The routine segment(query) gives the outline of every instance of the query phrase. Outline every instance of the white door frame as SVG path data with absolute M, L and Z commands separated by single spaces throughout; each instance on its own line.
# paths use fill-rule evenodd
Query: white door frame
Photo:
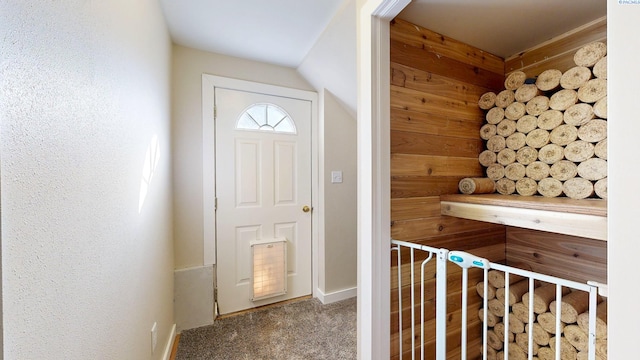
M 319 208 L 320 189 L 318 179 L 319 170 L 318 145 L 318 95 L 314 92 L 218 76 L 207 74 L 202 74 L 202 83 L 203 157 L 203 262 L 205 266 L 216 264 L 216 236 L 215 197 L 215 134 L 214 111 L 214 91 L 216 87 L 292 98 L 311 101 L 311 151 L 312 157 L 311 162 L 312 172 L 311 176 L 312 206 L 314 210 L 312 214 L 311 244 L 312 252 L 312 286 L 313 296 L 317 298 L 318 284 L 318 248 L 319 230 L 318 214 L 323 210 Z
M 390 355 L 390 155 L 390 97 L 389 22 L 412 0 L 364 0 L 358 16 L 358 194 L 358 359 L 389 359 Z

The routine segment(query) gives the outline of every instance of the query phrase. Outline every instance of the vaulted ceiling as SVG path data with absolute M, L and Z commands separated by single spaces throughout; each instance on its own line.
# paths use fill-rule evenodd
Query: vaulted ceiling
M 291 67 L 297 67 L 315 43 L 340 7 L 346 0 L 160 0 L 169 29 L 174 42 L 184 46 L 217 53 Z
M 333 17 L 348 0 L 160 0 L 174 42 L 182 45 L 207 51 L 297 68 Z M 606 15 L 606 0 L 413 0 L 399 17 L 502 57 L 508 57 L 586 23 Z

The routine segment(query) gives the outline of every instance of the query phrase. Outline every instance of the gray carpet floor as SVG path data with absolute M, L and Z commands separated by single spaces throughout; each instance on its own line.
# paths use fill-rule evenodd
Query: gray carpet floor
M 356 359 L 357 326 L 356 321 L 356 299 L 353 298 L 323 306 L 317 299 L 310 299 L 278 305 L 243 314 L 216 320 L 213 325 L 184 331 L 181 333 L 175 360 L 223 359 L 227 360 L 299 360 L 332 359 L 341 360 Z

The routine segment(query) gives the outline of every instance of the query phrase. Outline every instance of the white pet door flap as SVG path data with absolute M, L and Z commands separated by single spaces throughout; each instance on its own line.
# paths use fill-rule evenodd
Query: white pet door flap
M 287 290 L 287 238 L 275 238 L 273 239 L 259 240 L 251 242 L 252 265 L 251 274 L 251 300 L 255 301 L 286 294 Z

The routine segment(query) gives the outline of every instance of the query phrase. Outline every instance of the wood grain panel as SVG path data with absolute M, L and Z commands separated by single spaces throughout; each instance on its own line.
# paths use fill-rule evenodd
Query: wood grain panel
M 450 98 L 460 101 L 463 101 L 477 105 L 479 99 L 481 95 L 491 90 L 487 88 L 474 85 L 430 72 L 420 70 L 395 63 L 391 63 L 391 85 L 397 86 L 429 93 L 436 93 L 443 97 Z
M 414 176 L 410 177 L 391 177 L 391 198 L 425 197 L 428 196 L 438 196 L 444 194 L 448 194 L 456 192 L 458 189 L 459 177 L 421 177 Z
M 423 218 L 430 217 L 440 217 L 440 198 L 436 196 L 431 197 L 401 198 L 391 199 L 391 221 Z
M 447 57 L 456 59 L 467 64 L 499 74 L 503 73 L 504 60 L 500 57 L 461 42 L 430 30 L 413 24 L 400 18 L 397 18 L 391 22 L 390 31 L 390 36 L 392 40 L 397 40 L 407 45 L 423 49 Z
M 457 360 L 461 359 L 461 349 L 459 346 L 454 348 L 452 341 L 460 343 L 461 331 L 456 332 L 448 335 L 446 339 L 452 339 L 447 341 L 447 345 L 446 360 Z M 482 359 L 481 349 L 482 343 L 482 339 L 479 337 L 474 339 L 468 339 L 467 344 L 467 351 L 466 360 L 478 360 Z M 404 359 L 402 360 L 420 359 L 420 348 L 416 348 L 413 352 L 413 358 L 411 349 L 403 349 L 403 354 L 401 355 L 394 353 L 391 354 L 390 360 L 397 360 Z M 425 359 L 435 359 L 435 342 L 430 342 L 425 344 Z M 477 329 L 473 328 L 469 331 L 477 331 Z
M 539 66 L 545 63 L 550 64 L 547 68 L 555 68 L 551 64 L 555 63 L 555 58 L 560 56 L 569 55 L 573 60 L 573 54 L 581 47 L 593 41 L 606 41 L 607 34 L 606 17 L 603 17 L 552 39 L 523 52 L 510 57 L 505 60 L 505 74 L 519 69 L 528 74 L 526 75 L 533 76 L 527 69 L 533 66 L 541 67 Z
M 471 121 L 443 116 L 433 115 L 426 111 L 422 112 L 410 111 L 402 109 L 393 108 L 391 111 L 390 125 L 392 130 L 412 132 L 426 134 L 465 138 L 475 140 L 479 139 L 479 131 L 485 120 L 480 118 Z
M 472 204 L 495 205 L 495 206 L 514 207 L 526 209 L 545 210 L 607 217 L 607 199 L 575 199 L 556 197 L 558 198 L 547 198 L 540 196 L 528 196 L 524 197 L 519 195 L 485 194 L 472 195 L 458 194 L 451 194 L 441 196 L 441 201 L 462 202 Z
M 484 149 L 483 141 L 479 137 L 476 139 L 470 139 L 414 133 L 410 132 L 391 131 L 391 153 L 432 155 L 437 156 L 472 157 L 476 158 Z M 457 192 L 455 190 L 452 194 Z
M 460 325 L 460 317 L 459 313 L 453 313 L 448 315 L 448 321 L 452 321 L 451 331 L 447 331 L 447 338 L 446 342 L 447 348 L 447 359 L 460 359 L 461 332 Z M 481 359 L 479 349 L 481 333 L 481 322 L 477 316 L 474 318 L 470 318 L 467 327 L 468 352 L 467 359 L 470 360 Z M 411 359 L 411 340 L 410 331 L 403 334 L 403 359 Z M 391 335 L 391 359 L 399 359 L 398 350 L 399 334 L 395 333 Z M 435 340 L 425 342 L 425 359 L 435 359 Z M 435 333 L 435 324 L 426 324 L 425 329 L 425 333 Z M 418 330 L 416 343 L 419 343 L 420 332 Z M 418 354 L 416 359 L 421 358 Z M 416 350 L 418 352 L 419 346 Z
M 474 102 L 459 100 L 442 96 L 436 92 L 425 92 L 393 85 L 391 85 L 391 108 L 420 112 L 428 111 L 430 113 L 439 116 L 473 121 L 477 121 L 484 118 L 484 112 L 478 107 L 477 100 Z
M 391 176 L 407 176 L 411 175 L 422 176 L 453 176 L 464 177 L 483 176 L 484 171 L 482 167 L 479 163 L 477 157 L 453 157 L 409 154 L 391 154 Z
M 493 89 L 497 89 L 504 85 L 504 76 L 469 64 L 428 51 L 424 49 L 405 44 L 397 40 L 391 39 L 390 44 L 391 49 L 390 58 L 391 62 L 400 64 L 417 69 L 430 72 L 479 86 L 487 87 Z
M 592 280 L 607 283 L 607 253 L 606 242 L 584 238 L 540 231 L 508 227 L 506 240 L 507 258 L 508 263 L 520 263 L 527 264 L 534 271 L 582 282 Z
M 394 221 L 391 230 L 391 235 L 394 239 L 399 240 L 408 241 L 455 234 L 484 230 L 489 231 L 495 229 L 501 229 L 504 225 L 494 224 L 488 224 L 484 222 L 457 218 L 448 216 L 442 216 L 438 218 L 431 218 L 404 220 Z M 424 245 L 432 246 L 430 243 Z
M 461 304 L 461 292 L 453 292 L 450 300 L 451 306 L 447 306 L 447 313 L 456 315 L 447 317 L 450 319 L 456 317 L 457 319 L 454 328 L 459 328 L 460 324 Z M 468 288 L 468 304 L 467 308 L 470 319 L 472 316 L 477 318 L 478 309 L 483 305 L 481 299 L 477 294 L 475 286 Z M 403 300 L 403 305 L 408 302 L 409 306 L 403 309 L 402 315 L 402 327 L 403 333 L 410 333 L 411 329 L 411 309 L 409 301 Z M 396 311 L 391 313 L 391 329 L 399 330 L 399 312 Z M 433 312 L 433 316 L 425 316 L 425 322 L 426 327 L 435 327 L 435 308 L 429 308 L 428 310 Z M 420 325 L 420 306 L 414 308 L 416 315 L 414 319 L 414 323 L 419 333 Z M 430 341 L 435 340 L 435 332 L 425 332 L 425 340 Z M 482 279 L 470 279 L 468 281 L 476 283 Z M 418 302 L 415 304 L 419 304 L 419 293 L 418 296 Z M 449 322 L 449 326 L 454 325 Z M 397 301 L 395 305 L 397 306 Z
M 454 202 L 442 201 L 441 206 L 442 214 L 461 218 L 500 224 L 544 231 L 549 231 L 568 235 L 592 238 L 607 241 L 607 217 L 543 210 L 535 210 L 523 208 L 472 204 L 460 202 Z
M 505 226 L 439 216 L 434 199 L 437 195 L 458 193 L 458 182 L 462 177 L 483 176 L 483 171 L 477 160 L 485 145 L 478 134 L 484 120 L 484 114 L 477 106 L 479 97 L 490 90 L 497 91 L 504 86 L 504 64 L 502 60 L 482 51 L 403 21 L 392 25 L 391 56 L 391 176 L 392 219 L 391 234 L 394 238 L 439 248 L 462 250 L 499 262 L 505 262 Z M 460 353 L 461 268 L 449 263 L 447 276 L 451 291 L 447 294 L 448 318 L 451 325 L 448 329 L 448 357 Z M 402 263 L 398 268 L 396 251 L 391 256 L 393 272 L 399 268 L 404 288 L 402 317 L 404 329 L 411 324 L 410 292 L 407 286 L 410 282 L 409 249 L 401 251 Z M 435 261 L 426 267 L 427 328 L 432 334 L 435 329 L 435 285 Z M 469 343 L 479 344 L 480 334 L 479 320 L 474 314 L 471 318 Z M 477 309 L 480 302 L 474 287 L 479 272 L 473 273 L 469 292 L 471 308 Z M 392 310 L 398 316 L 397 272 L 392 274 Z M 400 340 L 397 316 L 392 331 L 392 348 L 397 351 Z M 405 359 L 412 354 L 410 335 L 405 333 L 402 339 Z M 426 344 L 428 358 L 434 358 L 435 344 L 430 337 Z M 420 261 L 426 258 L 426 253 L 416 252 L 414 270 L 420 271 Z M 479 345 L 475 345 L 468 353 L 477 355 Z
M 530 78 L 536 77 L 546 70 L 551 69 L 555 69 L 559 70 L 564 73 L 571 68 L 576 66 L 575 65 L 572 51 L 564 54 L 556 56 L 551 59 L 541 62 L 533 64 L 525 68 L 517 69 L 524 72 Z
M 413 240 L 411 242 L 436 248 L 447 248 L 445 249 L 468 251 L 478 256 L 485 256 L 475 253 L 476 250 L 489 245 L 505 245 L 506 227 L 502 225 L 494 224 L 487 224 L 482 230 L 475 231 L 457 232 L 450 235 L 442 235 L 435 237 L 425 237 Z M 502 255 L 496 258 L 491 257 L 490 260 L 495 261 L 501 261 L 505 259 L 504 250 Z
M 555 68 L 564 72 L 573 66 L 573 54 L 583 45 L 593 41 L 606 41 L 606 19 L 603 18 L 512 57 L 507 62 L 449 38 L 402 20 L 396 20 L 391 26 L 391 157 L 392 237 L 433 247 L 467 251 L 495 262 L 506 263 L 530 270 L 579 281 L 593 280 L 606 282 L 606 242 L 469 220 L 461 221 L 433 215 L 437 208 L 433 196 L 458 194 L 458 181 L 465 176 L 482 176 L 475 159 L 485 146 L 478 134 L 484 120 L 484 113 L 477 108 L 477 97 L 488 91 L 498 92 L 503 89 L 505 71 L 523 70 L 531 78 L 547 69 Z M 460 309 L 460 268 L 452 264 L 448 269 L 448 280 L 452 285 L 447 301 L 449 321 L 455 319 Z M 426 330 L 435 331 L 434 285 L 435 265 L 431 264 L 427 266 L 428 292 Z M 405 334 L 400 340 L 397 316 L 392 329 L 392 359 L 398 359 L 398 343 L 403 340 L 403 358 L 412 358 L 411 337 Z M 447 334 L 448 358 L 460 358 L 460 323 L 453 320 Z M 475 323 L 470 325 L 469 358 L 479 358 L 480 323 L 475 313 L 469 313 Z M 411 324 L 410 292 L 405 288 L 403 292 L 403 328 Z M 402 250 L 401 281 L 406 286 L 410 281 L 410 265 L 406 264 L 409 250 Z M 426 358 L 434 358 L 436 344 L 427 341 Z M 399 315 L 397 294 L 392 295 L 392 313 Z M 398 268 L 395 251 L 391 259 L 394 271 Z M 392 274 L 392 287 L 397 291 L 397 275 Z M 426 255 L 416 254 L 416 260 L 421 260 Z

